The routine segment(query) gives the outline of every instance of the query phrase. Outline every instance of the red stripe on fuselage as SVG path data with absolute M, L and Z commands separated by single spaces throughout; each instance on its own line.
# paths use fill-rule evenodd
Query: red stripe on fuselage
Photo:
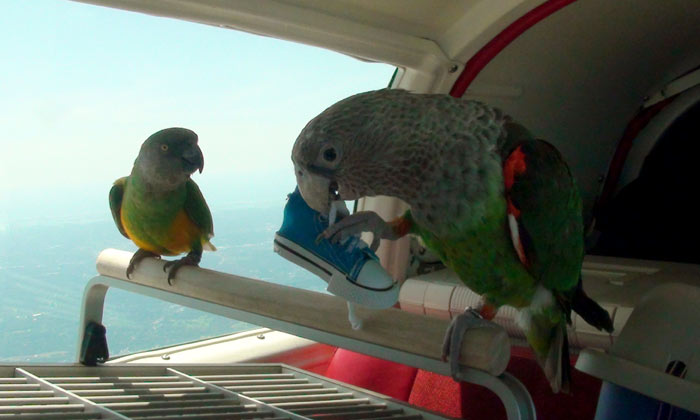
M 484 46 L 468 60 L 462 72 L 454 84 L 449 94 L 454 97 L 462 97 L 472 82 L 479 74 L 487 64 L 518 37 L 542 20 L 577 0 L 548 0 L 526 13 L 508 26 Z

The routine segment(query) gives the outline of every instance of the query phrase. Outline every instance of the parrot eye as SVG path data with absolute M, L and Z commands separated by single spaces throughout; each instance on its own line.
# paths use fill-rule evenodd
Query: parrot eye
M 168 145 L 166 144 L 162 144 L 160 147 L 163 152 L 166 152 L 168 149 Z
M 339 165 L 342 158 L 342 150 L 335 145 L 331 144 L 325 144 L 321 149 L 316 160 L 317 164 L 322 167 L 331 169 L 336 167 Z
M 323 158 L 328 162 L 333 162 L 336 160 L 337 156 L 336 150 L 334 148 L 330 147 L 323 152 Z

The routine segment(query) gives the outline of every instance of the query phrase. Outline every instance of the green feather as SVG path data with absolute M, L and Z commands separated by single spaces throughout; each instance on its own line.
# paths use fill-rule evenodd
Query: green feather
M 183 206 L 185 211 L 192 221 L 199 227 L 202 232 L 202 236 L 208 238 L 214 234 L 213 222 L 210 210 L 199 188 L 195 182 L 191 179 L 186 182 L 186 198 Z
M 486 206 L 486 216 L 481 219 L 481 223 L 467 229 L 456 229 L 451 237 L 437 236 L 414 222 L 414 231 L 420 235 L 427 247 L 436 252 L 444 263 L 456 272 L 459 277 L 469 288 L 482 295 L 494 306 L 509 305 L 516 307 L 522 307 L 528 305 L 536 287 L 535 280 L 520 262 L 506 232 L 505 209 L 505 200 L 494 197 Z
M 109 193 L 109 204 L 113 219 L 119 231 L 125 238 L 130 238 L 125 230 L 121 220 L 121 209 L 124 192 L 124 187 L 128 177 L 122 177 L 115 181 Z
M 174 255 L 165 245 L 169 240 L 173 223 L 177 215 L 183 208 L 186 196 L 186 188 L 184 184 L 174 190 L 161 193 L 150 191 L 148 185 L 143 181 L 138 173 L 133 173 L 127 179 L 122 206 L 122 213 L 133 241 L 148 245 L 152 251 L 162 255 Z

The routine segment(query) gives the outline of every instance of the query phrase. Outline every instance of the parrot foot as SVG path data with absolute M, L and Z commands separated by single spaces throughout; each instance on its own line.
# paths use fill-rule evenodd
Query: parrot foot
M 199 266 L 199 262 L 201 261 L 201 253 L 191 252 L 184 257 L 180 259 L 166 262 L 163 267 L 163 271 L 166 272 L 170 268 L 167 279 L 168 284 L 172 286 L 172 282 L 178 270 L 183 266 L 189 265 L 190 266 Z
M 133 272 L 137 263 L 138 263 L 145 258 L 152 257 L 160 260 L 160 255 L 154 253 L 143 249 L 139 248 L 134 254 L 131 259 L 127 268 L 126 273 L 127 278 L 129 278 Z
M 481 328 L 498 328 L 498 325 L 491 322 L 483 318 L 478 310 L 468 307 L 465 312 L 455 317 L 451 322 L 445 334 L 442 349 L 442 360 L 446 362 L 449 357 L 451 377 L 458 382 L 462 381 L 460 374 L 461 373 L 459 361 L 463 339 L 466 331 L 470 329 Z
M 329 240 L 332 243 L 339 243 L 352 236 L 358 235 L 364 232 L 371 232 L 373 236 L 370 248 L 372 251 L 376 251 L 380 243 L 380 239 L 384 238 L 391 239 L 391 229 L 388 224 L 376 213 L 371 211 L 361 211 L 345 217 L 331 225 L 317 237 L 317 242 L 324 238 Z

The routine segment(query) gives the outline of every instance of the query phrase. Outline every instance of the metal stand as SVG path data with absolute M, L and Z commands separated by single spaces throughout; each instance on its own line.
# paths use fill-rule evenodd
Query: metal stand
M 440 360 L 441 335 L 448 322 L 391 309 L 391 316 L 375 316 L 385 312 L 374 312 L 375 317 L 362 314 L 365 320 L 362 331 L 352 330 L 347 323 L 345 302 L 336 297 L 258 281 L 260 288 L 279 288 L 281 293 L 275 297 L 267 296 L 267 302 L 276 302 L 277 310 L 284 309 L 285 303 L 278 300 L 283 298 L 302 306 L 309 298 L 308 294 L 314 294 L 312 319 L 304 318 L 304 310 L 289 310 L 297 315 L 284 318 L 268 311 L 257 302 L 245 309 L 247 294 L 255 294 L 254 285 L 235 283 L 256 281 L 197 268 L 185 267 L 179 272 L 172 287 L 168 286 L 161 268 L 163 261 L 144 260 L 128 281 L 124 273 L 131 254 L 114 250 L 105 250 L 98 259 L 98 271 L 103 274 L 92 279 L 87 283 L 83 298 L 78 340 L 79 348 L 87 325 L 91 322 L 102 323 L 105 294 L 109 288 L 113 287 L 276 330 L 335 346 L 431 371 L 443 375 L 450 375 L 449 364 Z M 485 367 L 475 370 L 469 360 L 469 332 L 466 337 L 461 358 L 469 365 L 464 367 L 466 381 L 485 387 L 496 393 L 505 406 L 508 419 L 532 420 L 536 418 L 534 405 L 526 388 L 515 377 L 503 371 L 510 355 L 507 337 L 504 344 L 501 335 L 475 330 L 471 341 L 479 340 L 487 349 L 473 349 L 475 362 L 481 363 Z M 417 335 L 424 334 L 437 336 L 433 347 L 422 347 Z M 411 328 L 398 324 L 412 324 L 413 328 L 405 340 L 400 335 L 392 337 L 391 333 Z M 227 290 L 233 297 L 228 300 L 222 290 Z M 410 342 L 414 348 L 403 346 L 404 341 Z M 503 358 L 503 346 L 507 346 L 504 363 Z M 489 370 L 499 372 L 492 375 Z

